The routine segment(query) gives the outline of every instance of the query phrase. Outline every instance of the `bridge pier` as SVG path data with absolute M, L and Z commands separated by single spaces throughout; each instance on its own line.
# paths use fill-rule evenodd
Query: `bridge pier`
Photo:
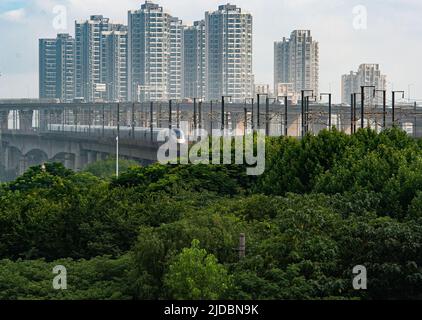
M 96 157 L 96 161 L 100 161 L 104 160 L 104 155 L 102 153 L 98 152 L 97 151 Z
M 24 174 L 28 168 L 28 158 L 25 156 L 21 156 L 19 160 L 18 170 L 18 174 L 19 176 Z
M 75 169 L 75 165 L 72 157 L 72 154 L 67 154 L 69 153 L 65 154 L 64 159 L 64 166 L 68 169 L 74 170 Z
M 8 128 L 8 121 L 9 111 L 0 111 L 0 130 L 7 130 Z
M 76 171 L 82 171 L 84 166 L 82 157 L 81 152 L 77 152 L 75 155 L 74 164 L 75 162 L 74 170 Z
M 9 155 L 9 151 L 7 145 L 1 142 L 1 139 L 0 142 L 0 165 L 4 167 L 7 171 L 8 167 L 8 166 L 9 158 L 8 160 Z
M 88 157 L 87 163 L 88 165 L 94 163 L 97 159 L 97 157 L 96 152 L 92 151 L 87 151 L 87 159 Z
M 21 111 L 23 110 L 19 111 L 19 120 L 20 130 L 25 132 L 32 131 L 32 124 L 33 116 L 33 112 L 32 110 L 28 111 Z

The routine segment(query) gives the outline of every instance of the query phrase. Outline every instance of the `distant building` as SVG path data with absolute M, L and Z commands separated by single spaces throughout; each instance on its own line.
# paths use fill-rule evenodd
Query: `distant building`
M 57 39 L 39 39 L 39 95 L 40 99 L 51 99 L 56 98 L 57 64 L 57 59 L 56 55 L 57 47 Z
M 233 102 L 243 102 L 245 98 L 251 98 L 254 92 L 254 79 L 252 69 L 252 31 L 253 23 L 251 14 L 245 12 L 240 8 L 234 5 L 227 4 L 219 6 L 218 10 L 214 12 L 206 12 L 205 17 L 206 43 L 206 100 L 220 100 L 223 95 L 231 96 Z
M 297 104 L 300 96 L 294 89 L 294 87 L 292 83 L 279 83 L 277 84 L 276 93 L 276 97 L 283 97 L 287 96 L 289 101 L 291 101 L 292 104 Z
M 105 85 L 105 91 L 103 94 L 102 99 L 106 101 L 128 101 L 127 62 L 127 37 L 128 35 L 126 26 L 121 25 L 119 26 L 115 25 L 112 31 L 106 31 L 102 32 L 101 47 L 101 83 Z
M 162 7 L 147 0 L 139 10 L 129 11 L 128 16 L 129 25 L 128 38 L 128 70 L 129 98 L 133 101 L 162 101 L 181 98 L 182 94 L 182 64 L 183 54 L 182 49 L 183 29 L 182 22 L 178 19 L 165 12 Z
M 75 94 L 75 39 L 68 34 L 60 34 L 57 36 L 56 49 L 57 76 L 56 87 L 56 98 L 60 99 L 63 102 L 70 102 L 74 100 Z
M 42 99 L 59 99 L 63 102 L 71 102 L 75 96 L 75 70 L 74 66 L 75 50 L 75 41 L 69 34 L 58 34 L 56 39 L 39 39 L 39 97 Z
M 270 89 L 270 85 L 268 84 L 255 84 L 255 95 L 258 94 L 267 94 L 267 95 L 271 96 L 273 95 L 271 90 Z
M 300 94 L 301 90 L 313 90 L 316 97 L 319 92 L 319 44 L 313 38 L 310 30 L 296 30 L 291 33 L 290 39 L 283 38 L 283 40 L 274 44 L 274 91 L 278 91 L 278 84 L 283 83 L 291 83 L 293 86 L 293 90 L 296 95 Z
M 176 17 L 169 17 L 169 63 L 168 86 L 168 99 L 179 100 L 184 97 L 183 90 L 183 44 L 184 26 L 182 21 Z
M 104 94 L 104 90 L 105 84 L 101 83 L 101 76 L 100 72 L 101 68 L 101 36 L 102 32 L 109 31 L 111 30 L 111 25 L 108 18 L 106 18 L 101 15 L 92 15 L 89 20 L 79 22 L 75 22 L 75 43 L 76 51 L 75 58 L 76 80 L 76 97 L 83 97 L 87 102 L 91 102 L 101 100 Z
M 189 26 L 184 29 L 184 35 L 183 39 L 184 51 L 183 76 L 184 98 L 196 98 L 205 99 L 205 95 L 206 55 L 205 44 L 206 40 L 205 35 L 205 20 L 194 22 L 193 26 Z
M 348 74 L 342 76 L 342 103 L 346 104 L 350 104 L 351 98 L 351 93 L 361 93 L 361 86 L 374 86 L 378 90 L 386 90 L 386 76 L 382 74 L 380 69 L 379 64 L 361 64 L 357 72 L 352 71 Z M 382 103 L 382 98 L 379 94 L 374 100 L 369 94 L 368 97 L 368 102 L 373 101 L 378 104 Z
M 351 102 L 351 94 L 359 91 L 355 91 L 359 88 L 357 73 L 352 71 L 348 74 L 342 75 L 341 86 L 341 95 L 342 103 L 345 104 L 350 104 Z

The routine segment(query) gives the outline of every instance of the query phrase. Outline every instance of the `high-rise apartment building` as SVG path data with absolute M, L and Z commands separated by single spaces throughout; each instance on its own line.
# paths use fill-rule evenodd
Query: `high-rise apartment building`
M 314 41 L 310 30 L 296 30 L 291 33 L 290 39 L 283 38 L 283 40 L 274 44 L 274 89 L 277 94 L 278 84 L 282 83 L 286 84 L 291 83 L 296 96 L 300 94 L 301 90 L 313 90 L 317 97 L 319 90 L 319 46 L 318 42 Z
M 170 38 L 170 15 L 164 12 L 162 7 L 147 0 L 139 10 L 129 11 L 128 16 L 128 70 L 129 98 L 133 101 L 160 101 L 167 100 L 169 96 L 168 88 L 169 84 Z
M 76 97 L 82 97 L 89 102 L 101 100 L 105 90 L 106 90 L 105 85 L 101 83 L 101 36 L 102 32 L 109 31 L 111 27 L 109 20 L 101 15 L 92 15 L 88 21 L 75 22 L 75 50 L 76 90 Z
M 63 102 L 70 102 L 74 100 L 75 94 L 75 39 L 68 34 L 58 34 L 56 42 L 56 60 L 57 67 L 56 76 L 57 76 L 56 83 L 56 98 L 60 99 Z
M 103 31 L 101 37 L 101 83 L 105 84 L 106 90 L 103 94 L 102 99 L 108 101 L 120 101 L 118 102 L 128 101 L 127 62 L 128 55 L 127 54 L 127 42 L 128 36 L 127 27 L 122 25 L 112 25 L 112 31 Z
M 361 64 L 357 72 L 352 71 L 348 74 L 342 76 L 342 103 L 346 104 L 350 104 L 351 98 L 351 93 L 361 93 L 361 86 L 374 86 L 378 90 L 386 90 L 386 76 L 382 74 L 380 68 L 379 64 Z M 378 96 L 374 99 L 372 99 L 371 95 L 367 95 L 367 99 L 375 102 L 376 103 L 382 103 L 382 97 Z
M 56 98 L 57 64 L 57 59 L 56 55 L 57 47 L 57 43 L 56 39 L 39 39 L 39 97 L 42 99 L 51 99 Z
M 183 50 L 183 46 L 184 26 L 182 21 L 176 17 L 169 17 L 169 63 L 168 86 L 168 99 L 181 99 L 184 97 L 183 90 Z
M 56 39 L 39 39 L 39 97 L 49 99 L 59 99 L 63 102 L 67 102 L 72 101 L 75 95 L 75 70 L 74 66 L 75 50 L 75 41 L 69 34 L 58 34 Z
M 231 96 L 233 102 L 243 102 L 245 98 L 252 97 L 254 90 L 254 79 L 252 67 L 252 31 L 253 26 L 252 15 L 246 12 L 234 5 L 229 4 L 219 6 L 218 10 L 214 12 L 206 12 L 205 17 L 206 43 L 206 96 L 207 100 L 212 100 L 221 99 L 222 95 Z
M 184 31 L 183 45 L 184 49 L 184 59 L 183 70 L 184 76 L 183 80 L 184 94 L 184 98 L 196 98 L 205 99 L 205 80 L 206 60 L 205 41 L 206 43 L 205 32 L 205 20 L 195 21 L 192 26 L 186 27 Z

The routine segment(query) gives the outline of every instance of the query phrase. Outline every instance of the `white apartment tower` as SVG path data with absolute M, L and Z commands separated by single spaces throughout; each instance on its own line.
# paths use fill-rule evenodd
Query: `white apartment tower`
M 351 98 L 351 93 L 361 93 L 361 86 L 374 86 L 378 90 L 386 90 L 386 75 L 382 75 L 379 64 L 361 64 L 357 72 L 352 71 L 348 74 L 342 76 L 342 103 L 346 104 L 350 104 Z M 377 96 L 374 103 L 382 103 L 382 96 Z M 369 94 L 368 99 L 371 98 Z
M 101 68 L 101 36 L 102 32 L 109 31 L 111 26 L 108 18 L 105 18 L 101 15 L 92 15 L 88 21 L 75 22 L 75 30 L 76 52 L 75 60 L 76 76 L 76 96 L 85 98 L 86 101 L 91 102 L 101 100 L 105 89 L 103 84 L 101 82 L 101 76 L 100 72 Z
M 74 100 L 75 94 L 75 39 L 68 34 L 58 34 L 57 38 L 56 47 L 57 66 L 56 97 L 63 102 L 70 102 Z
M 296 96 L 300 94 L 301 90 L 313 90 L 316 97 L 319 92 L 319 43 L 313 40 L 310 30 L 296 30 L 291 33 L 290 39 L 283 38 L 283 40 L 274 44 L 274 88 L 276 95 L 280 83 L 287 84 L 291 83 Z
M 183 46 L 184 26 L 182 21 L 176 17 L 169 17 L 169 63 L 168 86 L 168 99 L 178 100 L 182 99 L 184 95 L 183 92 Z
M 127 91 L 128 93 L 127 72 L 127 37 L 128 39 L 127 27 L 120 25 L 114 25 L 111 31 L 102 32 L 101 47 L 101 83 L 105 84 L 106 90 L 103 94 L 103 100 L 110 101 L 116 101 L 123 102 L 128 100 Z
M 235 5 L 228 4 L 219 6 L 218 10 L 214 12 L 206 12 L 205 16 L 206 48 L 206 100 L 220 100 L 223 95 L 232 97 L 232 102 L 243 102 L 245 98 L 253 97 L 254 89 L 254 80 L 252 66 L 252 31 L 253 26 L 252 15 L 243 11 Z
M 164 11 L 162 7 L 147 0 L 139 10 L 129 11 L 128 16 L 128 80 L 129 98 L 133 101 L 161 101 L 181 98 L 182 94 L 182 68 L 183 58 L 182 49 L 183 29 L 182 22 L 178 19 L 173 17 Z
M 184 31 L 183 45 L 184 49 L 184 65 L 183 70 L 184 76 L 183 80 L 184 94 L 184 98 L 196 98 L 205 99 L 205 76 L 206 64 L 205 45 L 206 41 L 205 34 L 205 20 L 195 21 L 192 26 L 186 27 Z

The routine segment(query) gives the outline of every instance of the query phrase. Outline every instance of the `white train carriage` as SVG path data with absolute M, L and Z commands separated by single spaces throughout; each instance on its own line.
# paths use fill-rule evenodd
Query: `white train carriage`
M 138 127 L 133 128 L 126 126 L 121 126 L 119 129 L 119 138 L 131 138 L 134 133 L 135 139 L 139 139 L 157 141 L 161 132 L 161 138 L 168 138 L 169 136 L 173 139 L 182 144 L 186 142 L 185 136 L 182 130 L 176 128 L 172 128 L 169 135 L 169 128 L 154 128 Z M 99 135 L 97 136 L 116 137 L 117 135 L 117 126 L 113 126 L 89 125 L 48 124 L 48 130 L 54 132 L 64 132 L 73 133 Z M 152 139 L 151 136 L 151 130 L 152 132 Z

